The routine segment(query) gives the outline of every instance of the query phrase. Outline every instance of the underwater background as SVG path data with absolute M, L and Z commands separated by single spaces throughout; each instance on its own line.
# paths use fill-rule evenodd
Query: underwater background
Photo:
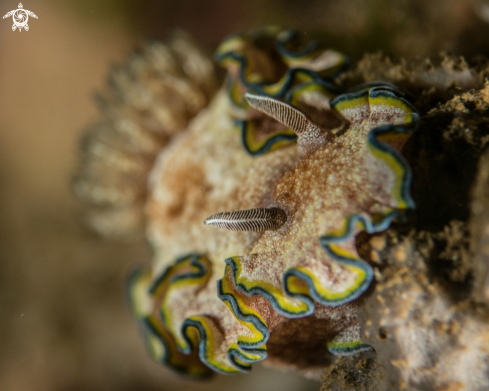
M 228 34 L 264 25 L 274 24 L 308 33 L 319 32 L 332 48 L 347 54 L 354 62 L 367 52 L 381 51 L 394 57 L 437 56 L 443 51 L 466 56 L 489 55 L 489 2 L 462 0 L 317 0 L 301 1 L 279 0 L 258 1 L 200 0 L 163 1 L 137 0 L 42 0 L 24 2 L 24 8 L 33 11 L 40 19 L 29 18 L 30 31 L 13 32 L 11 18 L 2 19 L 0 30 L 0 389 L 17 391 L 180 390 L 318 390 L 321 384 L 290 374 L 285 374 L 256 365 L 250 375 L 220 376 L 203 383 L 185 381 L 149 359 L 124 302 L 124 282 L 135 263 L 148 262 L 149 256 L 145 242 L 112 243 L 96 236 L 81 225 L 77 213 L 77 203 L 69 188 L 77 157 L 78 142 L 85 128 L 98 115 L 92 97 L 95 91 L 103 89 L 110 65 L 122 62 L 137 43 L 148 37 L 164 39 L 176 28 L 186 29 L 210 54 Z M 0 6 L 1 15 L 17 7 L 16 1 L 2 0 Z

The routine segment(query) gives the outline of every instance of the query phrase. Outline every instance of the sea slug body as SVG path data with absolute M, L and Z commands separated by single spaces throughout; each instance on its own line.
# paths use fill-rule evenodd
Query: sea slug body
M 386 229 L 392 221 L 414 205 L 409 195 L 410 172 L 399 150 L 419 121 L 415 109 L 390 85 L 365 86 L 357 91 L 338 94 L 317 71 L 306 67 L 326 53 L 308 54 L 310 62 L 298 60 L 279 77 L 266 79 L 259 66 L 251 63 L 262 53 L 261 64 L 266 63 L 266 51 L 246 36 L 234 36 L 218 49 L 218 57 L 231 70 L 227 86 L 159 156 L 150 178 L 150 195 L 146 208 L 148 236 L 155 253 L 151 272 L 138 274 L 131 285 L 133 307 L 140 308 L 147 301 L 146 311 L 135 310 L 155 358 L 191 375 L 207 374 L 201 363 L 218 372 L 229 373 L 249 370 L 251 363 L 264 360 L 316 376 L 325 364 L 326 351 L 339 355 L 349 355 L 370 348 L 360 341 L 356 299 L 369 287 L 373 274 L 371 267 L 359 258 L 355 246 L 355 235 L 363 229 L 371 233 Z M 204 226 L 203 220 L 231 231 Z M 295 81 L 303 70 L 306 77 Z M 273 219 L 275 209 L 282 217 Z M 252 128 L 253 135 L 242 136 Z M 287 346 L 300 346 L 294 352 Z
M 296 33 L 266 29 L 256 33 L 235 35 L 224 42 L 217 50 L 217 59 L 228 71 L 226 84 L 183 130 L 175 134 L 161 149 L 151 169 L 147 196 L 144 203 L 146 235 L 153 251 L 152 266 L 136 271 L 130 279 L 128 294 L 134 316 L 138 321 L 153 359 L 192 377 L 204 377 L 212 372 L 231 373 L 249 371 L 252 363 L 264 360 L 269 364 L 298 371 L 317 378 L 328 362 L 328 354 L 351 355 L 371 348 L 361 341 L 358 314 L 361 294 L 369 287 L 373 277 L 372 267 L 358 256 L 354 237 L 361 231 L 373 233 L 383 230 L 415 205 L 409 194 L 411 174 L 400 150 L 420 120 L 416 111 L 398 88 L 388 83 L 366 84 L 352 91 L 341 91 L 333 80 L 348 64 L 347 58 L 315 41 L 303 47 Z

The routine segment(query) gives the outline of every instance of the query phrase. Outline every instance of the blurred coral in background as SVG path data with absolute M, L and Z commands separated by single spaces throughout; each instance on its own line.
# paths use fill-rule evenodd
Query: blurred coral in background
M 319 383 L 257 367 L 247 376 L 217 377 L 209 383 L 197 384 L 182 380 L 151 361 L 140 342 L 137 329 L 130 318 L 123 297 L 123 284 L 134 263 L 148 261 L 149 255 L 144 241 L 108 242 L 82 227 L 69 185 L 75 166 L 78 143 L 85 128 L 97 115 L 91 98 L 96 90 L 102 90 L 110 65 L 123 62 L 134 46 L 146 37 L 165 39 L 176 28 L 184 29 L 210 54 L 228 34 L 263 25 L 275 24 L 307 33 L 320 32 L 331 47 L 357 60 L 366 52 L 382 51 L 394 57 L 437 56 L 440 50 L 466 56 L 489 55 L 489 3 L 484 1 L 450 0 L 423 1 L 393 0 L 312 0 L 306 1 L 276 0 L 262 1 L 186 0 L 180 1 L 46 0 L 41 3 L 24 3 L 40 18 L 31 22 L 29 32 L 12 32 L 10 21 L 3 20 L 0 29 L 0 295 L 0 389 L 20 391 L 143 390 L 203 389 L 310 390 L 319 389 Z M 9 12 L 17 3 L 4 1 L 0 12 Z

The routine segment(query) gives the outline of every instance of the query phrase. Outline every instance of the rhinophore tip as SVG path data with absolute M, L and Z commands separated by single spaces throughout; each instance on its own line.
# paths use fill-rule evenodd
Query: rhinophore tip
M 325 132 L 309 118 L 302 111 L 291 105 L 282 101 L 265 96 L 254 95 L 246 92 L 245 98 L 252 107 L 270 116 L 294 131 L 301 140 L 311 141 L 320 137 Z

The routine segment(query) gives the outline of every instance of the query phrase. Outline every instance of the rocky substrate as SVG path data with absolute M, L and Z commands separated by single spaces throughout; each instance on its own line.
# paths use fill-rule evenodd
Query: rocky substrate
M 489 138 L 489 85 L 486 80 L 487 68 L 483 60 L 472 66 L 463 60 L 444 56 L 437 65 L 427 60 L 395 63 L 380 54 L 364 57 L 355 70 L 344 76 L 345 83 L 381 79 L 390 81 L 414 93 L 414 101 L 422 116 L 422 123 L 403 151 L 413 170 L 412 194 L 418 209 L 404 222 L 400 222 L 385 232 L 374 235 L 359 234 L 356 243 L 363 258 L 375 267 L 375 282 L 364 298 L 361 320 L 363 341 L 371 345 L 374 350 L 353 356 L 339 358 L 324 371 L 322 390 L 435 390 L 440 391 L 485 390 L 489 388 L 489 154 L 486 148 Z

